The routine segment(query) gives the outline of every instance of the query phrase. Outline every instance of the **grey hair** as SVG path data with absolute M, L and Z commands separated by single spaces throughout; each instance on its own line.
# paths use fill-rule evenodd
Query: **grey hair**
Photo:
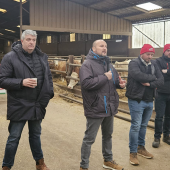
M 31 35 L 36 37 L 37 39 L 37 35 L 36 31 L 30 30 L 26 30 L 22 33 L 21 38 L 21 40 L 24 40 L 26 35 Z

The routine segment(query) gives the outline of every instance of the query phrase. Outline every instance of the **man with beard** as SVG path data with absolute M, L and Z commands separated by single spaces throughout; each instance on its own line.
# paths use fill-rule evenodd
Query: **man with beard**
M 164 85 L 157 88 L 157 92 L 158 92 L 157 96 L 155 100 L 155 109 L 156 113 L 155 124 L 155 128 L 154 141 L 152 144 L 152 145 L 154 148 L 158 148 L 160 144 L 160 140 L 162 132 L 163 132 L 163 142 L 164 142 L 170 145 L 170 104 L 170 63 L 170 44 L 166 44 L 164 47 L 164 49 L 162 57 L 158 58 L 156 61 L 164 77 Z
M 131 118 L 131 125 L 129 135 L 130 160 L 131 165 L 139 165 L 139 160 L 138 162 L 137 154 L 146 158 L 149 159 L 153 158 L 153 155 L 146 150 L 145 147 L 145 142 L 146 128 L 152 114 L 153 108 L 153 100 L 155 87 L 156 88 L 162 85 L 163 85 L 163 77 L 155 61 L 151 60 L 155 52 L 155 49 L 149 44 L 144 44 L 142 48 L 141 49 L 140 54 L 138 58 L 133 60 L 129 63 L 128 72 L 128 79 L 127 86 L 126 97 L 128 97 L 128 102 Z
M 45 164 L 43 154 L 41 147 L 41 142 L 40 138 L 41 134 L 41 123 L 44 118 L 46 111 L 46 107 L 49 101 L 54 95 L 53 89 L 53 85 L 51 73 L 49 68 L 47 55 L 40 50 L 36 45 L 37 35 L 35 31 L 29 30 L 25 30 L 22 34 L 21 39 L 21 43 L 20 41 L 13 43 L 12 47 L 12 51 L 8 53 L 3 57 L 1 65 L 0 78 L 0 87 L 7 89 L 7 118 L 10 122 L 8 127 L 9 135 L 6 145 L 5 153 L 2 166 L 2 170 L 10 170 L 14 163 L 15 156 L 18 146 L 22 131 L 27 121 L 28 122 L 29 136 L 29 142 L 33 157 L 36 163 L 36 170 L 49 170 Z M 20 168 L 23 169 L 30 169 L 28 168 Z
M 124 88 L 126 85 L 126 81 L 121 79 L 121 78 L 111 63 L 110 65 L 109 59 L 107 56 L 107 43 L 103 40 L 96 40 L 93 45 L 88 54 L 85 61 L 80 69 L 80 78 L 83 100 L 84 112 L 87 120 L 86 127 L 85 135 L 83 141 L 81 151 L 81 157 L 80 170 L 88 170 L 89 164 L 89 159 L 91 151 L 91 146 L 95 141 L 98 130 L 101 124 L 102 136 L 102 150 L 104 161 L 103 167 L 108 169 L 123 170 L 123 167 L 119 165 L 113 160 L 112 149 L 113 120 L 114 116 L 117 112 L 119 102 L 119 98 L 115 88 Z

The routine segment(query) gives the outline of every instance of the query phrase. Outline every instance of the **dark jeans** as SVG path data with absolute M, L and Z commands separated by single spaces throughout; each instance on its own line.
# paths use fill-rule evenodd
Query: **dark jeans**
M 10 168 L 13 166 L 14 162 L 15 155 L 18 147 L 19 142 L 23 128 L 25 125 L 26 121 L 20 121 L 16 122 L 11 120 L 8 129 L 9 131 L 9 135 L 6 146 L 5 153 L 2 166 L 6 166 Z M 32 154 L 36 162 L 37 161 L 43 158 L 43 153 L 41 147 L 41 142 L 40 138 L 41 132 L 41 124 L 42 120 L 37 120 L 35 121 L 28 121 L 29 135 L 29 141 Z
M 149 102 L 141 101 L 139 104 L 138 102 L 134 100 L 128 99 L 128 103 L 131 117 L 131 125 L 129 135 L 129 143 L 130 153 L 137 153 L 137 147 L 140 145 L 145 146 L 145 141 L 146 129 L 149 121 L 152 114 L 153 108 L 153 102 Z
M 155 132 L 154 137 L 159 139 L 160 138 L 161 138 L 162 131 L 164 135 L 167 136 L 170 134 L 170 94 L 168 94 L 158 93 L 158 95 L 155 100 L 155 109 L 156 113 L 155 124 Z
M 94 118 L 87 118 L 86 130 L 81 149 L 81 160 L 80 166 L 85 169 L 89 167 L 89 159 L 91 151 L 91 146 L 95 141 L 96 136 L 100 126 L 101 124 L 102 136 L 102 150 L 103 156 L 106 161 L 112 161 L 112 142 L 113 124 L 113 116 L 109 116 L 111 117 L 92 119 Z

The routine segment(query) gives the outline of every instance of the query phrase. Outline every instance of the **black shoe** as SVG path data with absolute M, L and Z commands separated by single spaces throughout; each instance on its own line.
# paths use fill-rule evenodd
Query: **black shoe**
M 159 147 L 160 143 L 160 139 L 156 138 L 154 138 L 154 140 L 152 144 L 152 147 L 157 148 Z
M 170 145 L 170 136 L 163 136 L 163 142 L 168 143 L 166 144 Z

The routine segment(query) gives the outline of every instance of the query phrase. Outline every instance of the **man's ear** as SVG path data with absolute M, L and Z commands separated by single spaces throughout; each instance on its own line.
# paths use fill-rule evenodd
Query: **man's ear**
M 92 47 L 93 52 L 94 52 L 96 48 L 94 47 Z

